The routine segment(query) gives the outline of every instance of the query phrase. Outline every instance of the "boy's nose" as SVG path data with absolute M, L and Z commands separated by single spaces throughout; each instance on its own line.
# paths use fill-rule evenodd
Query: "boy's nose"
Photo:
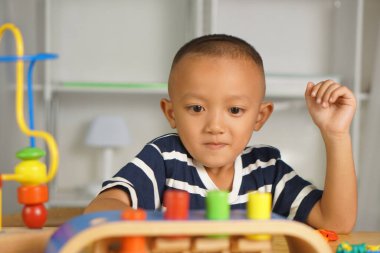
M 214 113 L 210 113 L 208 116 L 206 127 L 206 131 L 209 133 L 214 134 L 221 134 L 225 132 L 224 127 L 223 116 L 222 114 L 217 112 L 212 112 Z

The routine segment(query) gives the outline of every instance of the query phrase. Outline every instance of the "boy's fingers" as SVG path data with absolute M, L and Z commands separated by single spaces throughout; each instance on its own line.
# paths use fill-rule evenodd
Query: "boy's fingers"
M 340 87 L 332 91 L 330 98 L 330 103 L 334 103 L 339 100 L 338 99 L 342 98 L 342 102 L 340 102 L 338 103 L 343 103 L 351 100 L 354 101 L 353 103 L 356 103 L 355 100 L 355 98 L 351 91 L 345 86 L 340 86 Z M 352 101 L 351 103 L 349 104 L 352 104 Z
M 313 88 L 312 97 L 314 93 L 315 95 L 316 100 L 316 102 L 319 104 L 323 103 L 322 102 L 323 97 L 326 91 L 330 86 L 331 85 L 335 83 L 333 80 L 328 80 L 321 82 L 317 84 L 318 88 L 317 92 L 316 90 L 316 95 L 315 92 L 315 91 Z
M 331 99 L 332 92 L 337 89 L 341 87 L 341 85 L 337 83 L 334 83 L 329 86 L 328 86 L 323 95 L 322 100 L 322 106 L 326 107 L 331 103 L 335 102 L 335 101 Z
M 308 82 L 306 87 L 305 94 L 306 97 L 310 97 L 311 96 L 312 88 L 314 87 L 314 83 L 312 82 Z
M 318 92 L 318 91 L 320 88 L 323 82 L 320 82 L 316 84 L 312 87 L 311 94 L 312 97 L 316 97 Z

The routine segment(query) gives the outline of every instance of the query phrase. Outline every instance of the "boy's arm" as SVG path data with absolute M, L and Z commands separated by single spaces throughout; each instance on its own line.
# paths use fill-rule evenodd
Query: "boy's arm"
M 123 209 L 131 207 L 130 200 L 129 196 L 125 192 L 121 190 L 116 188 L 112 188 L 101 193 L 85 208 L 84 213 L 88 213 L 101 211 L 114 210 L 123 210 Z
M 320 201 L 318 201 L 312 209 L 307 219 L 307 223 L 316 228 L 323 228 L 333 230 L 339 233 L 349 233 L 353 228 L 355 224 L 357 212 L 357 190 L 355 168 L 353 158 L 350 131 L 350 127 L 356 108 L 356 101 L 354 95 L 348 88 L 337 83 L 331 80 L 326 80 L 315 85 L 312 83 L 308 83 L 305 94 L 306 100 L 310 114 L 313 120 L 320 130 L 326 147 L 326 174 L 324 192 Z

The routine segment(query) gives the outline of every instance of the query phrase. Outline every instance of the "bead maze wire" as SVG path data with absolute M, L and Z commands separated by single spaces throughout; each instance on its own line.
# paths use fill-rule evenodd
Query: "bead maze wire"
M 36 186 L 39 189 L 44 189 L 43 185 L 52 180 L 56 174 L 59 161 L 59 155 L 56 142 L 52 135 L 46 132 L 35 130 L 34 125 L 33 87 L 33 71 L 36 61 L 54 59 L 59 56 L 56 54 L 42 53 L 35 55 L 24 55 L 24 46 L 22 34 L 16 26 L 10 23 L 0 26 L 0 42 L 5 31 L 9 30 L 15 38 L 16 52 L 16 56 L 0 56 L 0 62 L 16 62 L 16 117 L 17 123 L 21 131 L 30 138 L 30 143 L 31 149 L 25 149 L 21 152 L 18 152 L 18 157 L 25 161 L 16 166 L 14 174 L 0 174 L 0 231 L 2 228 L 2 186 L 3 181 L 9 181 L 13 180 L 21 183 L 21 189 L 27 192 L 21 197 L 30 196 L 34 199 L 27 199 L 25 204 L 30 204 L 34 201 L 36 196 L 32 194 L 31 188 Z M 43 156 L 44 152 L 35 148 L 35 138 L 41 138 L 46 142 L 49 153 L 49 168 L 47 173 L 45 166 L 37 160 Z M 24 61 L 30 61 L 27 78 L 28 95 L 29 127 L 25 122 L 24 113 Z M 46 197 L 39 197 L 40 200 Z
M 25 55 L 21 57 L 11 55 L 9 56 L 0 56 L 0 62 L 17 62 L 17 60 L 28 61 L 30 61 L 27 73 L 27 91 L 28 103 L 29 123 L 29 127 L 32 131 L 33 130 L 35 129 L 34 118 L 35 120 L 34 111 L 34 107 L 33 84 L 33 76 L 35 64 L 37 61 L 41 61 L 46 60 L 59 58 L 57 54 L 47 53 L 38 53 L 40 54 L 32 55 Z M 32 147 L 36 147 L 35 141 L 35 137 L 34 136 L 30 136 L 30 146 Z

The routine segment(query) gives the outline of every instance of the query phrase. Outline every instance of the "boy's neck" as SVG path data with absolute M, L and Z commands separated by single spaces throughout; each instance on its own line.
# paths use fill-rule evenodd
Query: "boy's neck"
M 205 167 L 206 170 L 209 176 L 213 182 L 219 189 L 220 190 L 224 190 L 230 192 L 232 188 L 233 184 L 234 174 L 234 169 L 233 164 L 232 166 L 220 168 L 209 168 Z

